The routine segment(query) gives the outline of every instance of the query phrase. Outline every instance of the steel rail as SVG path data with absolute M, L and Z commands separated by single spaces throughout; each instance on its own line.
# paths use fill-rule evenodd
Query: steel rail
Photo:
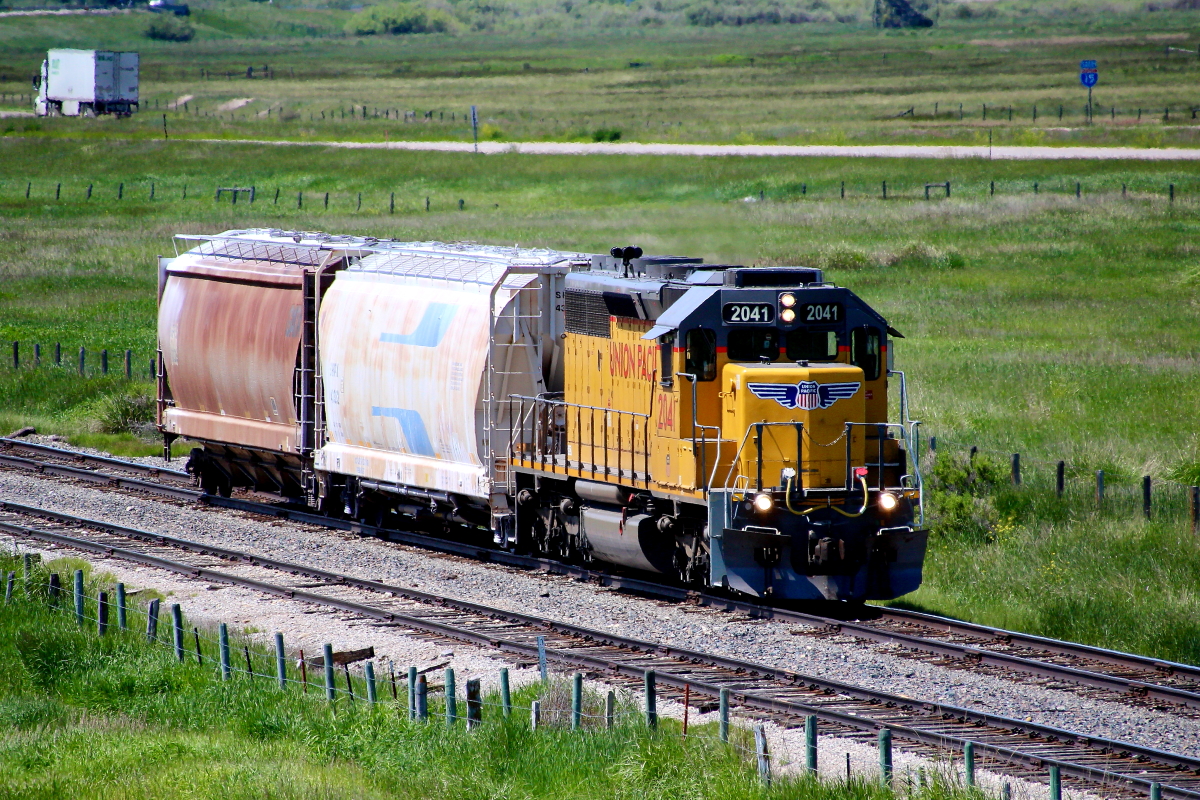
M 674 662 L 685 671 L 690 663 L 720 668 L 736 676 L 757 675 L 782 685 L 844 696 L 867 703 L 884 712 L 874 719 L 814 704 L 742 690 L 732 691 L 734 698 L 747 708 L 796 717 L 812 714 L 829 723 L 861 731 L 890 730 L 895 738 L 955 752 L 971 741 L 979 753 L 1037 768 L 1056 765 L 1064 775 L 1108 788 L 1120 784 L 1149 794 L 1152 784 L 1159 783 L 1164 796 L 1189 800 L 1200 799 L 1200 759 L 944 705 L 927 703 L 737 659 L 658 644 L 372 581 L 56 512 L 44 512 L 49 519 L 113 535 L 326 581 L 331 584 L 402 597 L 428 605 L 449 607 L 481 617 L 554 632 L 587 643 L 654 655 Z M 0 521 L 0 531 L 152 566 L 193 577 L 241 586 L 274 595 L 308 602 L 523 656 L 537 656 L 538 646 L 414 615 L 282 586 L 58 532 Z M 584 667 L 627 678 L 641 678 L 647 667 L 562 649 L 552 649 L 546 652 L 553 661 Z M 1048 752 L 1059 745 L 1095 751 L 1086 757 L 1132 761 L 1136 775 L 1056 757 Z M 659 664 L 652 664 L 663 684 L 714 698 L 722 686 L 661 669 Z M 992 728 L 989 733 L 968 737 L 937 731 L 947 723 Z M 1031 749 L 1003 745 L 984 737 L 1033 738 L 1039 745 Z M 917 715 L 932 723 L 929 730 L 896 720 L 896 714 Z M 1169 783 L 1187 771 L 1197 789 Z M 1167 775 L 1150 774 L 1148 761 L 1166 769 Z M 4 504 L 9 513 L 22 513 L 15 504 Z
M 85 481 L 355 533 L 521 569 L 541 570 L 627 592 L 741 613 L 752 617 L 795 623 L 872 642 L 1112 692 L 1118 694 L 1200 710 L 1200 692 L 1155 682 L 1151 676 L 1186 677 L 1200 685 L 1200 667 L 1020 633 L 913 611 L 876 606 L 865 607 L 882 620 L 918 625 L 937 632 L 979 639 L 979 645 L 996 642 L 1143 672 L 1145 678 L 1134 678 L 1045 661 L 1035 657 L 999 652 L 967 643 L 943 641 L 914 633 L 890 630 L 868 621 L 844 620 L 763 604 L 750 600 L 690 590 L 686 588 L 422 534 L 377 527 L 356 521 L 337 519 L 290 507 L 206 494 L 199 490 L 107 475 L 88 469 L 0 454 L 0 465 Z M 0 438 L 0 444 L 7 443 L 57 457 L 72 457 L 73 451 Z M 121 464 L 150 474 L 157 468 L 86 454 L 84 458 L 103 465 Z M 175 471 L 172 476 L 191 477 Z
M 57 458 L 62 458 L 79 462 L 95 464 L 99 466 L 155 477 L 162 476 L 192 482 L 192 476 L 186 472 L 142 464 L 122 459 L 79 452 L 7 437 L 0 437 L 0 450 L 15 449 Z

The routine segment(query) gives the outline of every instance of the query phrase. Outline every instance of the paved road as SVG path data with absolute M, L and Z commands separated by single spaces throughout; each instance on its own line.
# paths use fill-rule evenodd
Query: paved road
M 540 155 L 645 155 L 796 157 L 929 158 L 942 159 L 976 158 L 1002 160 L 1200 160 L 1200 149 L 1100 147 L 1055 147 L 891 145 L 846 146 L 824 145 L 728 145 L 641 143 L 480 142 L 478 152 L 487 154 L 514 153 Z M 205 142 L 293 146 L 310 146 L 355 149 L 375 149 L 452 152 L 472 152 L 474 147 L 471 142 L 448 141 L 351 142 L 347 141 L 291 141 L 236 139 L 200 139 Z

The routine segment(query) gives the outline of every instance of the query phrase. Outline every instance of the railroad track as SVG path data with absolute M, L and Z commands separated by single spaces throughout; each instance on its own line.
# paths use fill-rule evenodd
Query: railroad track
M 289 505 L 207 495 L 189 486 L 193 478 L 185 473 L 0 437 L 0 466 L 93 482 L 109 488 L 141 492 L 346 531 L 521 569 L 543 571 L 662 600 L 688 603 L 805 626 L 803 633 L 816 636 L 841 635 L 902 649 L 928 658 L 948 660 L 959 666 L 1009 677 L 1021 675 L 1060 689 L 1089 692 L 1099 697 L 1194 717 L 1200 715 L 1200 667 L 1062 641 L 900 609 L 867 606 L 859 619 L 840 619 L 793 609 L 764 605 L 750 600 L 700 592 L 644 579 L 410 532 L 379 528 L 354 521 L 331 519 Z
M 1155 783 L 1166 798 L 1200 800 L 1200 759 L 1080 734 L 957 707 L 934 704 L 729 657 L 668 646 L 304 566 L 228 549 L 7 502 L 0 509 L 0 531 L 15 537 L 67 547 L 161 569 L 204 581 L 230 584 L 374 619 L 404 632 L 467 643 L 531 662 L 538 655 L 537 636 L 545 636 L 548 660 L 610 680 L 637 682 L 651 669 L 672 698 L 679 700 L 685 687 L 698 702 L 718 697 L 721 689 L 729 689 L 733 702 L 751 713 L 794 726 L 805 716 L 815 714 L 827 733 L 870 737 L 887 728 L 899 747 L 922 753 L 959 753 L 972 741 L 983 768 L 1038 781 L 1054 765 L 1070 784 L 1111 797 L 1138 797 L 1150 794 Z

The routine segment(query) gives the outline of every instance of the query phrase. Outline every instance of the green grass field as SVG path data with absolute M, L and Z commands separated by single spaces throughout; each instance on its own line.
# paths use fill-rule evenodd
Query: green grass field
M 220 681 L 211 631 L 201 631 L 205 663 L 197 665 L 190 635 L 186 664 L 177 663 L 169 645 L 170 615 L 164 613 L 158 644 L 145 641 L 143 614 L 131 613 L 128 634 L 111 627 L 103 638 L 95 632 L 95 592 L 114 588 L 102 575 L 88 582 L 87 627 L 78 626 L 68 597 L 51 612 L 43 582 L 53 570 L 68 579 L 75 563 L 59 560 L 37 570 L 29 597 L 20 584 L 0 618 L 0 778 L 5 798 L 273 798 L 595 798 L 788 798 L 795 800 L 891 800 L 899 794 L 861 777 L 834 782 L 778 774 L 783 762 L 777 753 L 775 781 L 769 791 L 760 786 L 745 730 L 735 726 L 728 745 L 719 742 L 713 724 L 692 725 L 685 739 L 676 720 L 663 719 L 656 729 L 647 729 L 633 704 L 620 702 L 616 726 L 607 730 L 589 718 L 581 732 L 569 728 L 570 690 L 563 679 L 514 688 L 512 717 L 501 716 L 499 692 L 486 694 L 482 726 L 468 731 L 463 720 L 447 727 L 439 687 L 430 685 L 430 721 L 409 721 L 404 685 L 393 700 L 384 670 L 380 669 L 380 704 L 368 707 L 360 671 L 355 668 L 356 700 L 348 697 L 340 675 L 336 708 L 329 707 L 318 684 L 303 692 L 293 663 L 287 692 L 275 683 L 273 655 L 252 647 L 257 679 L 241 670 L 241 643 L 234 632 L 235 672 L 230 681 Z M 965 800 L 984 796 L 932 773 L 921 788 L 904 796 L 934 800 Z M 535 699 L 543 704 L 543 728 L 531 732 L 528 708 Z M 585 692 L 584 713 L 602 715 L 604 699 Z M 0 556 L 0 571 L 20 570 L 15 558 Z M 457 707 L 466 714 L 461 687 Z

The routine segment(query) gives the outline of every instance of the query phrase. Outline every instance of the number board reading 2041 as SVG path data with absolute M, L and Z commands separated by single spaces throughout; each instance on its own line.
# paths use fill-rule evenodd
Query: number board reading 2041
M 723 321 L 727 324 L 772 324 L 775 319 L 775 309 L 772 303 L 726 303 L 723 307 Z
M 830 323 L 836 323 L 842 321 L 843 316 L 841 303 L 813 303 L 811 304 L 804 304 L 799 307 L 798 321 L 811 324 Z

